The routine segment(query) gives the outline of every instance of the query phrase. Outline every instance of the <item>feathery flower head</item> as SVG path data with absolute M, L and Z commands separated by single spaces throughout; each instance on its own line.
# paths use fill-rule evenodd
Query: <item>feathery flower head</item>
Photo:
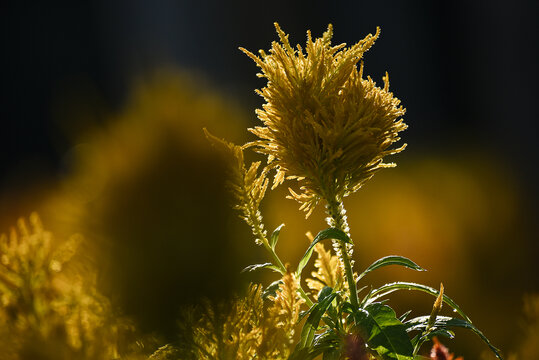
M 345 279 L 345 275 L 338 256 L 332 254 L 331 251 L 325 249 L 324 245 L 321 242 L 315 245 L 314 249 L 318 256 L 314 264 L 315 270 L 311 274 L 311 278 L 307 278 L 306 281 L 307 286 L 313 291 L 313 295 L 317 298 L 317 295 L 326 285 L 337 291 L 341 290 L 347 286 Z M 307 234 L 311 242 L 315 239 L 309 231 Z
M 254 162 L 247 168 L 244 161 L 243 147 L 216 137 L 211 134 L 204 128 L 205 135 L 211 143 L 222 152 L 227 163 L 231 173 L 231 179 L 228 183 L 236 199 L 236 204 L 234 208 L 240 211 L 240 217 L 250 226 L 252 230 L 258 245 L 267 244 L 267 233 L 263 226 L 261 214 L 259 210 L 260 204 L 265 194 L 269 182 L 266 177 L 267 169 L 263 169 L 260 175 L 258 172 L 261 162 Z
M 394 154 L 403 150 L 405 146 L 395 149 L 390 146 L 399 139 L 398 133 L 407 127 L 401 119 L 405 112 L 400 103 L 389 90 L 388 74 L 383 78 L 385 87 L 379 88 L 371 78 L 363 79 L 363 65 L 357 68 L 357 64 L 379 36 L 380 28 L 375 35 L 370 34 L 356 44 L 348 48 L 343 44 L 332 46 L 331 41 L 333 33 L 331 24 L 322 37 L 313 40 L 308 30 L 305 50 L 299 45 L 294 49 L 279 25 L 274 23 L 281 42 L 273 42 L 268 54 L 260 49 L 260 57 L 240 47 L 263 70 L 258 76 L 268 79 L 267 86 L 257 91 L 266 101 L 262 109 L 257 109 L 257 114 L 263 125 L 249 130 L 260 139 L 252 143 L 257 151 L 268 156 L 268 163 L 277 170 L 273 187 L 283 182 L 285 178 L 300 181 L 301 189 L 299 195 L 291 190 L 292 197 L 301 203 L 301 208 L 310 213 L 320 199 L 335 199 L 339 200 L 359 189 L 378 169 L 395 165 L 382 163 L 384 156 Z

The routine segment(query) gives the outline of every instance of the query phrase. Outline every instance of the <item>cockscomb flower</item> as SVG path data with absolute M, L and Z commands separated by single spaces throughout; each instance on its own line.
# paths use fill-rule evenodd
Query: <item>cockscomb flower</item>
M 266 176 L 267 169 L 263 169 L 260 174 L 258 172 L 261 162 L 254 162 L 247 168 L 244 161 L 243 147 L 232 143 L 214 136 L 204 129 L 207 138 L 215 147 L 219 149 L 224 156 L 231 174 L 231 178 L 228 184 L 234 195 L 236 202 L 234 208 L 240 211 L 240 216 L 251 228 L 258 245 L 262 245 L 269 246 L 267 238 L 267 233 L 264 227 L 261 214 L 259 208 L 268 186 L 268 180 Z
M 318 254 L 316 261 L 315 259 L 314 267 L 316 271 L 311 272 L 311 278 L 306 278 L 306 283 L 309 289 L 311 289 L 316 298 L 320 291 L 326 286 L 328 286 L 337 291 L 341 290 L 346 287 L 345 274 L 338 257 L 325 248 L 322 243 L 317 243 L 313 250 Z M 312 243 L 314 239 L 310 232 L 307 235 Z
M 395 166 L 383 163 L 383 157 L 403 151 L 404 147 L 392 148 L 392 144 L 399 140 L 398 133 L 407 127 L 401 119 L 405 112 L 398 99 L 389 91 L 389 80 L 386 72 L 383 88 L 379 88 L 370 77 L 363 78 L 363 64 L 357 67 L 365 52 L 372 46 L 379 35 L 379 27 L 375 35 L 370 34 L 356 44 L 348 48 L 343 44 L 332 46 L 331 41 L 333 33 L 331 24 L 322 37 L 313 40 L 308 30 L 305 50 L 299 45 L 293 49 L 286 35 L 276 22 L 276 29 L 281 43 L 274 42 L 268 54 L 261 50 L 259 57 L 240 47 L 263 70 L 258 76 L 268 79 L 267 86 L 257 91 L 266 101 L 262 109 L 257 109 L 257 114 L 263 125 L 249 130 L 260 139 L 251 143 L 259 153 L 267 154 L 269 164 L 277 170 L 273 187 L 280 185 L 286 178 L 298 180 L 302 190 L 298 193 L 291 190 L 292 197 L 301 203 L 308 216 L 320 199 L 341 201 L 344 197 L 358 190 L 378 169 Z

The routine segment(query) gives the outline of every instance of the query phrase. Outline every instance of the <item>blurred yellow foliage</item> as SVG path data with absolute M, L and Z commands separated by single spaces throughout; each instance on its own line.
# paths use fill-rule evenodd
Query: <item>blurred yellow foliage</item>
M 25 189 L 18 198 L 8 193 L 0 194 L 1 209 L 13 209 L 12 213 L 24 213 L 36 208 L 59 238 L 66 238 L 75 233 L 84 233 L 86 239 L 83 253 L 77 254 L 85 260 L 92 259 L 99 271 L 99 281 L 94 273 L 94 286 L 131 314 L 141 307 L 148 309 L 136 319 L 148 328 L 160 327 L 166 317 L 168 329 L 175 325 L 174 314 L 183 303 L 193 301 L 209 288 L 224 297 L 236 289 L 232 285 L 243 264 L 238 264 L 239 269 L 216 270 L 224 251 L 214 246 L 215 254 L 209 253 L 207 242 L 192 241 L 197 238 L 221 240 L 225 252 L 232 252 L 235 244 L 230 242 L 229 209 L 223 183 L 220 160 L 208 144 L 201 128 L 206 126 L 231 139 L 245 141 L 241 133 L 247 121 L 245 112 L 232 101 L 211 89 L 199 77 L 173 69 L 161 69 L 136 81 L 124 107 L 116 114 L 98 115 L 92 125 L 86 127 L 85 132 L 72 135 L 73 146 L 65 157 L 66 172 L 54 182 L 36 178 L 39 190 Z M 167 288 L 168 283 L 181 281 L 190 291 L 191 298 L 185 297 L 182 291 Z M 76 104 L 67 119 L 76 123 L 80 117 L 88 117 L 87 113 L 78 113 Z M 73 293 L 80 281 L 70 277 Z M 187 253 L 192 255 L 180 261 L 162 259 L 176 259 Z M 210 283 L 210 276 L 218 279 L 219 286 Z M 199 277 L 186 276 L 193 271 L 198 273 Z M 60 263 L 52 263 L 51 268 L 59 268 Z M 213 226 L 208 227 L 208 218 L 212 218 Z M 203 255 L 209 263 L 200 262 Z M 89 286 L 86 277 L 83 283 Z
M 183 319 L 180 323 L 180 330 L 182 337 L 179 344 L 180 349 L 165 348 L 161 351 L 177 354 L 177 358 L 188 359 L 201 359 L 205 360 L 216 359 L 230 360 L 234 359 L 243 360 L 259 359 L 264 360 L 283 360 L 288 358 L 294 348 L 294 337 L 298 322 L 300 307 L 304 302 L 297 294 L 298 284 L 293 274 L 289 273 L 283 276 L 282 281 L 274 296 L 268 296 L 269 304 L 264 302 L 261 285 L 251 284 L 245 297 L 235 299 L 228 304 L 224 303 L 213 305 L 208 302 L 202 307 L 187 310 Z M 202 310 L 202 314 L 195 310 Z
M 55 240 L 51 233 L 44 229 L 37 214 L 33 213 L 30 217 L 30 227 L 24 219 L 18 220 L 18 230 L 12 229 L 9 235 L 1 234 L 0 239 L 0 347 L 2 351 L 2 359 L 16 360 L 35 359 L 113 359 L 119 356 L 120 337 L 126 330 L 131 331 L 129 323 L 114 317 L 111 308 L 110 302 L 95 288 L 95 273 L 73 260 L 82 237 L 76 235 L 63 242 Z

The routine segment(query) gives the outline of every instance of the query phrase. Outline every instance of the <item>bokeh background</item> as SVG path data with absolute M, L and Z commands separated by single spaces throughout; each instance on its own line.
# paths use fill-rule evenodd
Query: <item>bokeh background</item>
M 330 22 L 335 26 L 334 42 L 352 44 L 381 26 L 381 37 L 365 57 L 365 72 L 379 82 L 387 69 L 393 90 L 408 110 L 405 119 L 409 127 L 402 135 L 409 148 L 393 159 L 399 167 L 381 172 L 358 193 L 345 201 L 356 246 L 356 267 L 360 268 L 387 254 L 406 255 L 430 271 L 424 274 L 389 268 L 367 278 L 376 284 L 397 280 L 417 281 L 436 287 L 443 281 L 447 293 L 460 304 L 490 339 L 506 353 L 517 351 L 527 332 L 523 310 L 526 297 L 539 293 L 537 203 L 537 136 L 538 132 L 537 97 L 538 33 L 533 1 L 413 1 L 258 2 L 248 1 L 166 1 L 18 2 L 12 1 L 1 4 L 2 56 L 0 69 L 2 81 L 0 144 L 0 232 L 7 231 L 17 218 L 37 209 L 47 227 L 60 237 L 82 232 L 99 271 L 101 288 L 119 310 L 136 321 L 141 330 L 174 339 L 179 310 L 203 297 L 219 299 L 241 292 L 249 281 L 271 281 L 271 274 L 239 274 L 244 266 L 265 260 L 263 251 L 254 245 L 248 230 L 230 209 L 231 200 L 223 186 L 226 177 L 218 157 L 204 139 L 202 127 L 237 143 L 251 139 L 245 129 L 258 123 L 253 110 L 263 102 L 252 90 L 264 85 L 253 62 L 237 50 L 240 45 L 250 50 L 267 49 L 276 37 L 272 23 L 277 20 L 295 43 L 304 43 L 307 28 L 319 37 Z M 284 259 L 295 266 L 308 244 L 305 231 L 317 232 L 325 227 L 321 208 L 307 221 L 294 202 L 284 199 L 284 188 L 270 193 L 262 209 L 269 229 L 285 223 L 278 249 Z M 478 358 L 485 347 L 474 335 L 458 333 L 450 349 L 468 359 Z M 401 312 L 410 307 L 428 312 L 433 300 L 420 294 L 398 294 L 392 303 Z

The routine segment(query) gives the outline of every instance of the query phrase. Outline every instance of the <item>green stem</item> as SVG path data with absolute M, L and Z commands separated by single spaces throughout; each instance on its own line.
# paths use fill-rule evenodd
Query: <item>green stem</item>
M 287 274 L 287 269 L 272 247 L 271 247 L 267 238 L 266 232 L 263 225 L 261 215 L 258 211 L 254 214 L 250 214 L 251 219 L 253 226 L 252 230 L 256 238 L 261 242 L 264 247 L 270 254 L 274 264 L 279 268 L 281 275 Z M 301 296 L 304 300 L 306 304 L 309 308 L 314 304 L 301 286 L 300 282 L 299 285 L 298 291 Z
M 350 292 L 350 299 L 351 303 L 355 308 L 359 307 L 359 303 L 356 284 L 353 274 L 352 264 L 348 252 L 346 244 L 339 242 L 335 242 L 340 254 L 342 262 L 344 266 L 345 274 L 348 284 Z M 329 200 L 326 208 L 327 212 L 330 217 L 327 220 L 329 225 L 342 231 L 350 237 L 349 229 L 344 208 L 341 202 L 335 200 Z
M 422 345 L 426 342 L 428 333 L 429 333 L 428 331 L 424 331 L 421 335 L 416 344 L 414 348 L 413 354 L 414 358 L 418 353 Z
M 279 267 L 283 273 L 283 274 L 287 272 L 286 266 L 284 265 L 276 253 L 269 245 L 265 244 L 264 245 L 264 246 L 271 256 L 275 265 Z
M 266 240 L 263 244 L 266 249 L 271 255 L 275 265 L 281 270 L 281 274 L 283 275 L 287 273 L 287 270 L 285 266 L 280 259 L 274 250 L 269 245 L 266 238 Z M 301 284 L 299 284 L 298 292 L 299 292 L 301 296 L 305 301 L 308 307 L 311 307 L 313 304 L 312 300 L 310 299 L 304 290 L 301 286 Z
M 306 304 L 310 309 L 314 304 L 310 298 L 308 296 L 304 290 L 301 286 L 301 284 L 300 283 L 298 291 L 302 297 L 305 301 Z

